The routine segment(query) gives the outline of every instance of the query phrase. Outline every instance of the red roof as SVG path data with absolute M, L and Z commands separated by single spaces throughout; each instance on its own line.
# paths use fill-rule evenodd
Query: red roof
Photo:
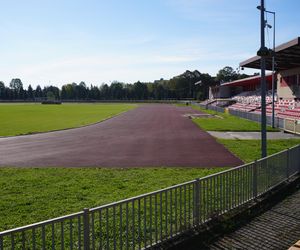
M 254 76 L 238 80 L 225 83 L 221 84 L 221 86 L 240 86 L 255 85 L 259 85 L 261 80 L 261 76 L 259 74 L 258 76 Z M 272 78 L 272 74 L 268 74 L 267 76 L 266 74 L 266 80 L 267 82 L 271 82 Z

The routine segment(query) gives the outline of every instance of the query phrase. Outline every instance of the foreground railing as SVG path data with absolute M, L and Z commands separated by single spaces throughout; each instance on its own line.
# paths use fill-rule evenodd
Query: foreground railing
M 0 233 L 0 249 L 142 249 L 149 248 L 205 223 L 233 209 L 238 207 L 263 194 L 298 173 L 300 169 L 300 145 L 295 147 L 254 162 L 199 179 L 194 180 L 157 191 L 91 209 L 86 209 L 81 212 L 6 231 Z

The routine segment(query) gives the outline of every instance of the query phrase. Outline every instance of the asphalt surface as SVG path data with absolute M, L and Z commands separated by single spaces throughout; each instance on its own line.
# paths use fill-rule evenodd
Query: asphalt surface
M 141 167 L 157 167 L 161 166 L 184 167 L 213 167 L 236 166 L 243 163 L 216 141 L 211 135 L 201 130 L 185 115 L 189 113 L 200 113 L 188 107 L 178 107 L 174 105 L 157 104 L 144 105 L 103 122 L 85 127 L 61 131 L 14 137 L 0 138 L 0 166 L 45 167 Z

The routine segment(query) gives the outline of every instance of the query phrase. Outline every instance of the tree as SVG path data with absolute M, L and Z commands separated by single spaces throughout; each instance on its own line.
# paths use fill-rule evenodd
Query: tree
M 32 99 L 30 100 L 34 99 L 34 95 L 32 86 L 30 84 L 28 87 L 27 93 L 28 99 Z
M 45 98 L 46 96 L 48 100 L 49 98 L 50 97 L 53 98 L 49 100 L 61 99 L 60 98 L 60 92 L 59 88 L 58 88 L 54 86 L 47 86 L 43 88 L 43 95 Z M 48 93 L 50 92 L 51 93 L 49 97 L 49 95 Z
M 24 99 L 22 100 L 26 99 L 26 93 L 23 88 L 23 86 L 21 86 L 17 95 L 17 99 Z
M 9 85 L 10 87 L 13 91 L 13 99 L 21 99 L 19 98 L 23 99 L 23 95 L 24 93 L 23 88 L 23 84 L 21 80 L 18 78 L 14 78 L 16 79 L 12 79 Z
M 23 85 L 21 80 L 17 78 L 11 80 L 9 87 L 5 87 L 4 83 L 0 81 L 0 99 L 6 99 L 10 100 L 17 99 L 27 99 L 29 100 L 49 97 L 57 99 L 82 100 L 90 99 L 97 100 L 103 99 L 104 100 L 127 100 L 166 99 L 173 99 L 196 98 L 201 100 L 208 98 L 208 90 L 210 86 L 215 85 L 221 82 L 227 82 L 248 77 L 248 75 L 234 71 L 232 67 L 226 66 L 218 72 L 217 76 L 213 77 L 206 73 L 201 73 L 197 70 L 192 71 L 187 70 L 183 73 L 168 80 L 160 79 L 153 82 L 139 82 L 125 84 L 117 81 L 112 82 L 110 86 L 103 84 L 100 87 L 93 85 L 88 86 L 82 81 L 78 84 L 74 82 L 72 83 L 63 85 L 60 89 L 54 86 L 47 86 L 42 89 L 39 84 L 34 91 L 31 85 L 29 85 L 27 90 L 23 90 Z
M 102 99 L 106 100 L 110 99 L 110 89 L 108 85 L 106 84 L 102 84 L 100 88 L 100 92 Z M 91 90 L 92 92 L 92 87 Z
M 218 74 L 217 72 L 216 80 L 221 83 L 224 82 L 228 82 L 233 81 L 238 79 L 238 74 L 233 68 L 229 66 L 225 66 L 223 69 L 219 70 Z
M 16 79 L 12 79 L 9 86 L 10 86 L 10 88 L 14 90 L 18 90 L 19 91 L 22 87 L 23 89 L 23 84 L 21 80 L 18 78 L 14 78 Z
M 63 99 L 75 99 L 75 91 L 74 87 L 76 87 L 76 83 L 72 83 L 74 84 L 67 84 L 62 86 L 62 90 L 61 97 Z
M 119 100 L 124 98 L 123 93 L 123 87 L 122 83 L 115 81 L 110 85 L 110 90 L 111 98 L 115 100 Z
M 76 87 L 77 98 L 83 100 L 87 98 L 88 94 L 88 90 L 86 86 L 85 82 L 81 81 Z
M 36 90 L 35 89 L 34 94 L 35 98 L 42 98 L 43 92 L 42 94 L 42 90 L 40 86 L 41 85 L 37 85 Z
M 90 98 L 94 100 L 99 100 L 100 98 L 101 97 L 99 88 L 96 86 L 91 85 L 89 97 Z
M 55 100 L 55 96 L 53 92 L 51 91 L 47 91 L 46 96 L 47 96 L 47 100 L 51 100 L 51 101 Z
M 147 85 L 144 83 L 142 83 L 139 81 L 135 83 L 134 84 L 133 86 L 134 98 L 138 100 L 143 100 L 148 99 L 148 92 Z
M 0 81 L 0 99 L 6 99 L 6 93 L 5 86 L 4 82 Z

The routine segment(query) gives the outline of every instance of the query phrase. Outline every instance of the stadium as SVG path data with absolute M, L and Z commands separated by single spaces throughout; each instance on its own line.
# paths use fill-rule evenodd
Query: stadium
M 257 55 L 241 62 L 236 72 L 229 65 L 211 75 L 197 70 L 187 70 L 168 79 L 129 82 L 109 81 L 100 85 L 71 82 L 58 85 L 25 86 L 20 79 L 13 77 L 8 86 L 0 80 L 0 250 L 14 249 L 82 249 L 86 250 L 103 249 L 125 250 L 164 249 L 216 250 L 225 249 L 300 249 L 300 240 L 300 36 L 278 46 L 273 51 L 264 47 L 265 30 L 270 28 L 266 13 L 275 13 L 266 10 L 263 0 L 258 8 L 261 18 L 261 47 Z M 20 74 L 31 75 L 38 69 L 39 77 L 56 68 L 63 79 L 67 65 L 72 65 L 72 77 L 78 73 L 86 72 L 95 77 L 100 65 L 108 71 L 117 72 L 107 66 L 112 62 L 114 66 L 120 59 L 122 67 L 118 72 L 127 72 L 126 57 L 108 60 L 85 56 L 61 61 L 56 65 L 52 62 L 46 66 L 25 67 Z M 110 46 L 119 53 L 118 42 L 133 46 L 129 51 L 130 59 L 139 63 L 131 70 L 137 75 L 142 72 L 141 57 L 145 58 L 147 66 L 180 63 L 190 60 L 194 61 L 198 57 L 157 56 L 148 61 L 147 56 L 131 57 L 135 50 L 142 51 L 153 46 L 152 36 L 134 42 L 120 39 L 122 31 L 118 26 L 117 41 L 104 41 L 104 48 L 109 51 Z M 80 14 L 92 16 L 90 25 L 100 20 L 102 25 L 113 16 L 109 29 L 113 29 L 116 19 L 112 14 L 125 12 L 131 14 L 120 19 L 122 23 L 132 19 L 135 24 L 139 14 L 129 2 L 118 12 L 119 6 L 110 5 L 109 16 L 100 16 L 97 8 L 106 7 L 96 2 L 88 6 L 81 3 Z M 66 13 L 76 11 L 76 6 L 62 6 L 50 13 L 63 12 L 63 23 L 75 27 L 81 32 L 71 31 L 80 36 L 92 33 L 100 40 L 95 43 L 98 50 L 105 33 L 91 32 L 85 22 L 82 29 L 79 22 L 65 20 Z M 87 53 L 91 37 L 73 43 L 67 38 L 67 51 Z M 186 23 L 195 22 L 199 17 L 198 9 L 195 17 L 190 16 L 193 5 L 182 6 Z M 261 74 L 240 74 L 243 69 L 261 70 Z M 198 49 L 182 48 L 183 53 L 198 53 Z M 45 14 L 53 7 L 50 3 L 47 8 L 42 4 L 41 13 Z M 59 45 L 53 45 L 61 54 L 64 50 L 59 48 L 65 39 L 58 39 Z M 165 18 L 165 10 L 151 1 Z M 177 19 L 181 9 L 174 14 L 171 25 Z M 143 29 L 150 28 L 140 19 Z M 130 33 L 132 24 L 123 30 Z M 208 62 L 216 56 L 210 52 Z M 38 43 L 37 50 L 46 48 Z M 70 31 L 61 25 L 66 35 Z M 149 5 L 144 14 L 151 13 Z M 85 68 L 83 64 L 90 64 L 92 68 Z M 169 44 L 173 54 L 176 49 Z M 137 2 L 141 10 L 145 7 Z M 82 67 L 77 71 L 77 63 Z M 91 15 L 97 9 L 95 17 Z
M 275 117 L 284 119 L 297 121 L 300 117 L 300 91 L 299 86 L 300 82 L 299 78 L 300 72 L 300 38 L 298 37 L 281 45 L 280 45 L 275 48 L 275 70 L 274 103 Z M 261 112 L 261 104 L 260 87 L 261 79 L 259 75 L 231 82 L 221 83 L 220 85 L 210 88 L 209 100 L 206 103 L 222 107 L 226 107 L 230 110 L 235 110 L 260 114 Z M 267 90 L 266 101 L 267 105 L 266 110 L 269 117 L 272 115 L 272 105 L 273 101 L 272 94 L 272 74 L 268 74 L 266 78 L 267 84 Z M 256 56 L 240 63 L 240 68 L 247 68 L 260 69 L 260 57 Z M 266 70 L 272 70 L 272 57 L 268 57 L 266 63 Z M 300 132 L 297 127 L 294 132 L 298 133 Z

